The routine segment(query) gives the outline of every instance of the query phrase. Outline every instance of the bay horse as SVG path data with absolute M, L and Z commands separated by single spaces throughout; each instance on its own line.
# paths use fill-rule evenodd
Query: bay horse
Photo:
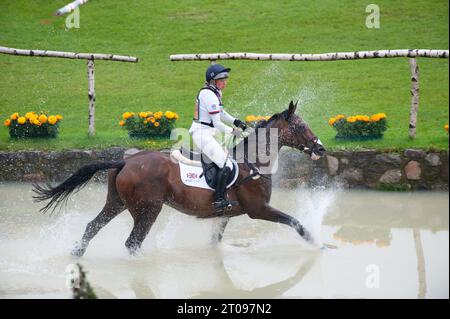
M 79 257 L 83 255 L 89 243 L 96 234 L 117 215 L 128 209 L 134 221 L 134 226 L 124 245 L 132 255 L 138 250 L 165 204 L 183 213 L 201 218 L 209 218 L 218 217 L 213 208 L 213 191 L 184 185 L 180 177 L 179 164 L 173 161 L 169 153 L 157 151 L 142 151 L 123 160 L 104 162 L 96 162 L 84 166 L 59 185 L 54 187 L 47 185 L 46 187 L 35 184 L 33 190 L 37 195 L 33 196 L 35 201 L 51 200 L 40 210 L 46 212 L 53 206 L 53 210 L 60 204 L 68 199 L 69 195 L 85 186 L 97 171 L 108 170 L 108 191 L 105 205 L 97 217 L 87 224 L 83 237 L 74 247 L 72 254 Z M 271 174 L 254 174 L 260 164 L 258 156 L 254 164 L 245 161 L 239 164 L 239 175 L 235 184 L 227 192 L 229 199 L 237 203 L 224 217 L 216 237 L 220 241 L 229 218 L 246 214 L 252 219 L 258 219 L 280 223 L 290 226 L 297 231 L 300 236 L 308 242 L 313 243 L 311 235 L 298 220 L 274 208 L 269 205 L 272 189 Z M 297 104 L 291 101 L 288 109 L 280 113 L 275 113 L 269 120 L 259 122 L 253 134 L 257 135 L 260 128 L 276 129 L 278 140 L 266 143 L 266 148 L 271 143 L 277 142 L 277 152 L 283 146 L 291 147 L 306 152 L 314 160 L 324 155 L 325 149 L 306 123 L 295 112 Z M 243 148 L 251 135 L 238 144 L 234 149 Z

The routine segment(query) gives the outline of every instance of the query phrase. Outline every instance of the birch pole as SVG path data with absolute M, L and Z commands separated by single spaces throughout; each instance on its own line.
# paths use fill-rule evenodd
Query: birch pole
M 387 58 L 408 57 L 413 58 L 418 57 L 441 58 L 449 58 L 449 50 L 412 49 L 401 49 L 397 50 L 358 51 L 354 52 L 340 52 L 313 54 L 270 54 L 248 53 L 243 52 L 235 53 L 223 53 L 201 54 L 182 54 L 170 55 L 170 61 L 190 61 L 213 60 L 248 60 L 271 61 L 325 61 L 348 60 L 380 58 Z
M 76 0 L 59 9 L 53 14 L 56 16 L 61 16 L 72 11 L 78 7 L 79 6 L 86 3 L 89 0 Z
M 87 63 L 88 69 L 88 86 L 89 108 L 89 117 L 88 115 L 89 122 L 88 135 L 90 136 L 94 136 L 95 134 L 95 75 L 94 70 L 95 72 L 95 67 L 94 60 L 90 59 L 89 59 Z
M 409 136 L 412 140 L 416 138 L 416 131 L 417 115 L 419 104 L 419 68 L 415 58 L 409 60 L 410 64 L 411 76 L 411 108 L 410 112 L 409 131 Z
M 61 51 L 39 50 L 32 50 L 12 48 L 0 46 L 0 53 L 5 54 L 22 56 L 45 57 L 61 58 L 78 59 L 84 59 L 107 60 L 125 62 L 138 62 L 138 58 L 131 56 L 126 56 L 110 54 L 88 53 L 63 52 Z

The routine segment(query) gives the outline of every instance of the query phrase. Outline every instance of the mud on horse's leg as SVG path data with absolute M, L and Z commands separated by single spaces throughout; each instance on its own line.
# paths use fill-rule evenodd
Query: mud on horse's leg
M 313 239 L 311 235 L 301 224 L 297 219 L 282 212 L 268 205 L 264 205 L 263 207 L 258 209 L 254 209 L 248 212 L 248 216 L 253 219 L 260 219 L 268 221 L 276 222 L 284 224 L 290 226 L 296 230 L 299 235 L 309 243 L 312 243 Z

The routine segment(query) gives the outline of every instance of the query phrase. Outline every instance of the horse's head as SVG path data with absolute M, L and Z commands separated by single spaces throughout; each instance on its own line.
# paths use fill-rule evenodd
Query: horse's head
M 287 146 L 295 148 L 305 152 L 310 155 L 311 159 L 317 160 L 325 154 L 325 149 L 318 137 L 314 134 L 305 121 L 304 121 L 297 115 L 295 113 L 298 101 L 294 104 L 292 100 L 289 105 L 289 108 L 281 113 L 274 115 L 276 123 L 274 126 L 279 127 L 279 142 L 281 146 Z

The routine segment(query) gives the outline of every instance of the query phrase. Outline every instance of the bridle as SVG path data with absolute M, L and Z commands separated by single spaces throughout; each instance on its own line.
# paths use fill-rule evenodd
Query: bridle
M 319 139 L 317 136 L 313 136 L 312 138 L 308 140 L 305 144 L 301 144 L 298 146 L 299 150 L 304 152 L 309 155 L 312 155 L 318 143 Z

